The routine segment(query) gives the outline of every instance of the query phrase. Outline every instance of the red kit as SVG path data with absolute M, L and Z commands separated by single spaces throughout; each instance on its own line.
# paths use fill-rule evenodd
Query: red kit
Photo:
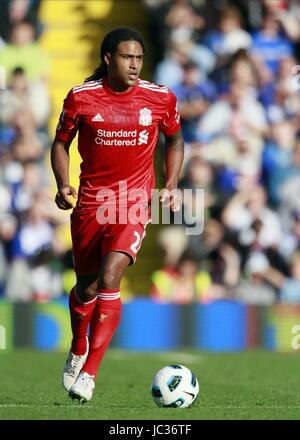
M 140 79 L 128 93 L 118 93 L 111 90 L 104 79 L 86 83 L 71 90 L 64 101 L 64 105 L 56 131 L 56 139 L 66 142 L 72 141 L 78 130 L 78 149 L 82 159 L 77 205 L 71 216 L 71 227 L 75 265 L 75 271 L 79 274 L 97 273 L 101 263 L 101 257 L 111 250 L 126 252 L 133 261 L 144 237 L 147 220 L 136 224 L 128 220 L 118 221 L 119 210 L 123 206 L 128 209 L 139 200 L 142 208 L 146 210 L 151 198 L 151 191 L 155 185 L 153 163 L 155 149 L 159 129 L 167 136 L 175 134 L 180 128 L 180 118 L 177 108 L 176 96 L 166 87 L 157 85 Z M 101 206 L 113 205 L 116 207 L 117 215 L 104 213 L 104 222 L 101 216 Z

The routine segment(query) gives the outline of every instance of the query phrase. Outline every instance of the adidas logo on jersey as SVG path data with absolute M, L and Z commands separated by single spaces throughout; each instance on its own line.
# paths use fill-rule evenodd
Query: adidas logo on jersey
M 102 116 L 98 113 L 92 118 L 93 123 L 94 122 L 103 122 L 104 120 Z

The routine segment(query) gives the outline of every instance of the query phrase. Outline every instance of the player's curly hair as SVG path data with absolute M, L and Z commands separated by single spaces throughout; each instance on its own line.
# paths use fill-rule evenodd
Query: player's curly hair
M 136 41 L 140 43 L 143 49 L 144 54 L 146 50 L 145 42 L 139 32 L 132 28 L 117 28 L 110 31 L 105 37 L 101 45 L 100 54 L 101 63 L 100 64 L 95 71 L 91 76 L 85 79 L 85 82 L 94 81 L 101 79 L 107 75 L 107 66 L 105 62 L 104 57 L 107 53 L 114 55 L 117 50 L 118 45 L 122 42 L 127 41 Z

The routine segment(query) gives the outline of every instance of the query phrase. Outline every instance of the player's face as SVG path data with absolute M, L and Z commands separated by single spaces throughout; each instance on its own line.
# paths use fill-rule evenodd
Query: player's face
M 136 41 L 124 41 L 119 44 L 116 53 L 112 56 L 109 54 L 107 54 L 105 59 L 107 63 L 108 67 L 108 74 L 111 81 L 113 81 L 114 85 L 118 85 L 125 88 L 132 87 L 138 79 L 143 63 L 143 49 L 140 43 Z

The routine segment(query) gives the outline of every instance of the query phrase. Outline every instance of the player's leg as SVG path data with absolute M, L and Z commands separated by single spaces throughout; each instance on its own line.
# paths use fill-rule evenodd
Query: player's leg
M 72 290 L 70 294 L 70 302 L 69 300 L 70 309 L 72 333 L 73 336 L 71 348 L 73 353 L 79 355 L 83 355 L 86 351 L 86 344 L 87 346 L 86 337 L 88 327 L 96 302 L 99 272 L 91 275 L 77 275 L 77 281 L 76 285 Z
M 111 339 L 118 326 L 121 316 L 121 311 L 122 305 L 120 297 L 120 283 L 125 270 L 129 265 L 134 263 L 144 237 L 146 233 L 145 230 L 148 223 L 142 224 L 138 224 L 114 225 L 114 232 L 108 240 L 104 241 L 103 246 L 105 256 L 101 268 L 99 280 L 98 298 L 91 322 L 90 335 L 90 348 L 88 357 L 83 369 L 87 373 L 96 377 L 100 363 L 103 357 Z
M 105 256 L 100 275 L 98 289 L 98 296 L 96 305 L 91 323 L 91 333 L 89 354 L 83 370 L 96 377 L 98 368 L 111 339 L 120 321 L 122 305 L 120 297 L 120 283 L 125 270 L 129 265 L 131 261 L 130 257 L 124 253 L 112 251 Z
M 121 312 L 122 306 L 120 296 L 120 282 L 125 270 L 131 262 L 130 257 L 124 253 L 112 251 L 104 257 L 99 280 L 98 291 L 98 297 L 91 321 L 90 332 L 90 344 L 88 356 L 80 374 L 69 393 L 74 397 L 81 398 L 83 401 L 90 400 L 95 386 L 95 381 L 100 363 L 111 340 L 111 339 L 117 328 L 121 318 Z
M 71 324 L 73 336 L 70 353 L 64 369 L 63 378 L 64 387 L 68 392 L 74 383 L 86 359 L 88 351 L 87 331 L 96 302 L 98 279 L 101 261 L 101 233 L 97 221 L 95 212 L 92 210 L 83 211 L 75 209 L 71 215 L 71 231 L 73 247 L 74 267 L 77 278 L 76 286 L 71 291 L 69 300 Z
M 113 225 L 113 230 L 109 231 L 107 238 L 102 242 L 102 249 L 104 257 L 101 266 L 98 295 L 97 303 L 91 320 L 90 333 L 90 347 L 87 360 L 82 370 L 75 383 L 71 389 L 70 394 L 85 401 L 90 400 L 95 386 L 95 381 L 100 363 L 102 359 L 121 318 L 120 281 L 127 266 L 135 261 L 137 252 L 139 251 L 143 239 L 145 235 L 145 230 L 148 223 L 142 224 Z
M 90 275 L 77 275 L 77 283 L 71 291 L 69 299 L 70 318 L 73 338 L 72 339 L 71 348 L 63 372 L 63 386 L 68 392 L 77 378 L 87 358 L 89 346 L 88 342 L 87 333 L 88 327 L 96 304 L 97 296 L 98 274 L 92 274 Z

